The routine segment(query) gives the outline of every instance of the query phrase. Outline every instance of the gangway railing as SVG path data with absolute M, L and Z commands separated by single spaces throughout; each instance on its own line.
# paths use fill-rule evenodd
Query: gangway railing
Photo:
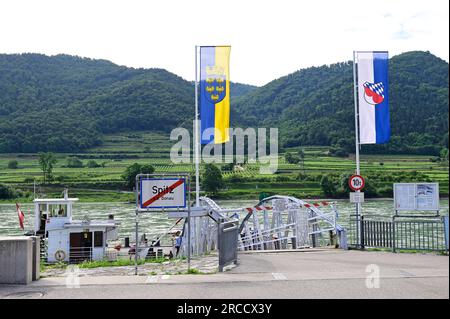
M 191 251 L 194 255 L 206 253 L 218 247 L 217 239 L 218 233 L 217 222 L 227 222 L 237 217 L 239 218 L 239 239 L 238 250 L 264 250 L 312 247 L 323 244 L 330 245 L 338 235 L 340 248 L 346 248 L 346 233 L 344 228 L 337 223 L 337 209 L 335 203 L 330 203 L 327 208 L 332 210 L 326 211 L 322 208 L 310 204 L 294 197 L 277 195 L 266 198 L 253 207 L 244 207 L 228 209 L 224 209 L 211 199 L 207 197 L 201 197 L 200 202 L 203 207 L 208 210 L 208 218 L 202 217 L 192 218 L 191 233 Z M 183 240 L 182 255 L 186 254 L 187 248 L 187 234 L 184 234 Z

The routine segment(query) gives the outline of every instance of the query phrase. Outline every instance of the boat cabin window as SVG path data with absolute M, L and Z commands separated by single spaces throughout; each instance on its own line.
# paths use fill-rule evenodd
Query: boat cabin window
M 103 231 L 95 231 L 94 234 L 94 247 L 103 247 Z
M 41 218 L 42 220 L 46 215 L 47 217 L 47 205 L 45 204 L 39 204 L 39 210 Z
M 49 207 L 48 212 L 50 217 L 67 217 L 67 205 L 65 204 L 49 204 Z

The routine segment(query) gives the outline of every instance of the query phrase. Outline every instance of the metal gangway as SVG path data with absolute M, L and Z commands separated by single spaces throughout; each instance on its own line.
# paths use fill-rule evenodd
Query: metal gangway
M 291 196 L 276 195 L 264 199 L 254 206 L 224 209 L 211 199 L 207 197 L 200 197 L 201 206 L 208 212 L 206 216 L 191 218 L 191 254 L 196 255 L 202 255 L 218 249 L 219 229 L 220 224 L 235 221 L 239 222 L 238 250 L 271 250 L 296 249 L 314 247 L 332 246 L 347 249 L 347 231 L 337 223 L 338 213 L 336 203 L 321 202 L 312 204 Z M 183 257 L 187 255 L 187 232 L 183 231 L 182 246 L 180 252 Z M 185 222 L 183 229 L 187 227 Z
M 240 235 L 241 233 L 240 246 L 240 250 L 261 250 L 294 249 L 334 245 L 333 246 L 347 249 L 346 230 L 337 223 L 338 211 L 335 203 L 324 202 L 311 204 L 291 196 L 284 196 L 276 195 L 264 199 L 252 208 L 246 208 L 247 213 L 240 225 Z

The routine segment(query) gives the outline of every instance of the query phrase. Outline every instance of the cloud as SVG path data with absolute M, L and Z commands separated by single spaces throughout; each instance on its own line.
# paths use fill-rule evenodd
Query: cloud
M 404 29 L 403 23 L 400 28 L 400 30 L 396 31 L 393 35 L 393 39 L 404 40 L 411 39 L 413 36 L 414 35 L 410 32 Z

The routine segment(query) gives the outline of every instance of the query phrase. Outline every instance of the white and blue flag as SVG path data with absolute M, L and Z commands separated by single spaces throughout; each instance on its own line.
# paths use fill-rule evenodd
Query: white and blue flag
M 357 52 L 358 88 L 360 144 L 378 144 L 387 143 L 390 138 L 389 99 L 388 72 L 388 52 L 383 52 L 375 51 L 373 52 Z

